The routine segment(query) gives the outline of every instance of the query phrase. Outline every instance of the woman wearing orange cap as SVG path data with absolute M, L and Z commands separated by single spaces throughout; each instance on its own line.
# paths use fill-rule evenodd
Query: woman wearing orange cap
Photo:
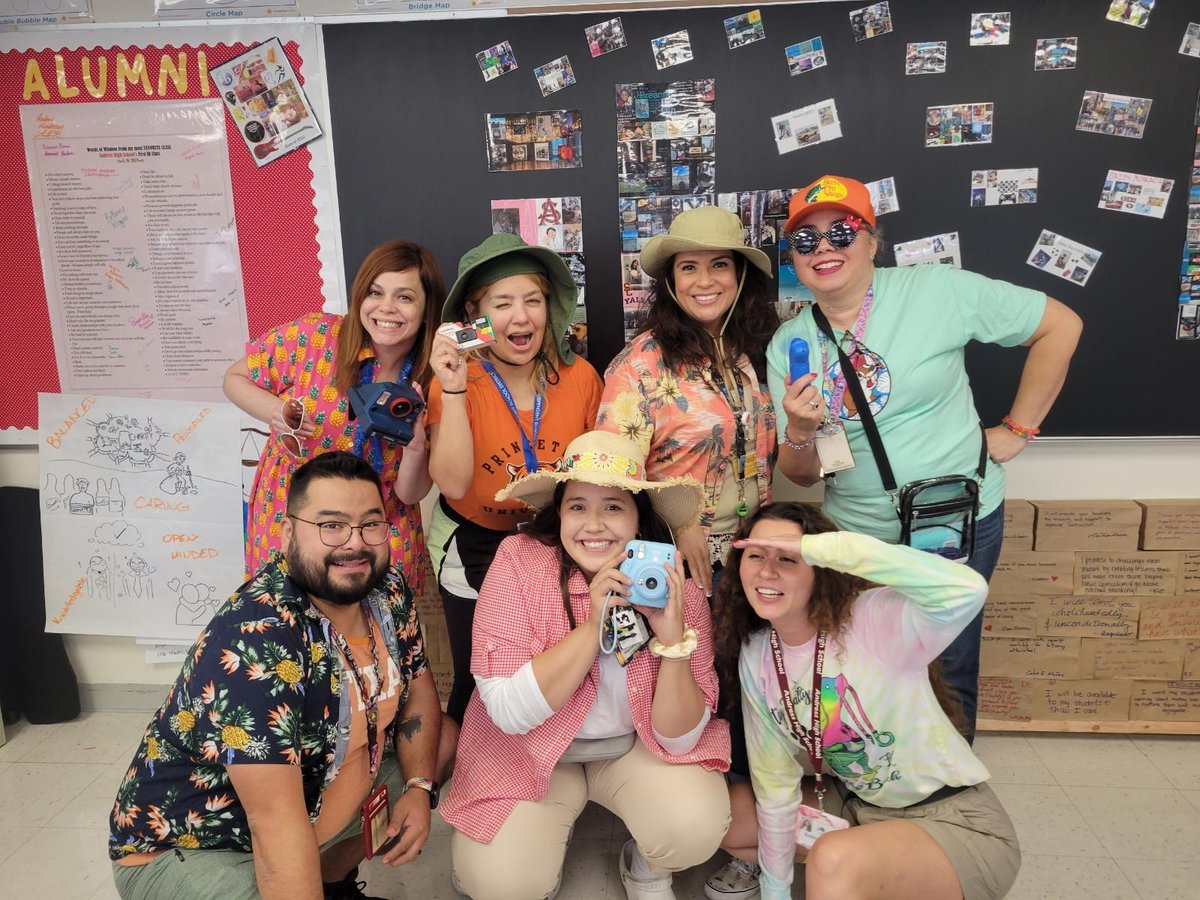
M 903 536 L 898 504 L 904 486 L 929 477 L 963 476 L 978 484 L 977 525 L 958 529 L 944 545 L 947 531 L 913 531 L 909 543 L 949 555 L 969 555 L 968 565 L 988 579 L 995 566 L 1003 534 L 1004 473 L 1000 464 L 1014 458 L 1033 437 L 1060 391 L 1083 324 L 1077 315 L 1060 302 L 1038 292 L 939 264 L 876 269 L 879 244 L 869 193 L 861 182 L 838 176 L 824 176 L 793 196 L 786 225 L 798 277 L 817 301 L 783 326 L 768 347 L 769 386 L 779 415 L 779 467 L 791 481 L 807 486 L 825 478 L 824 512 L 843 529 L 863 532 L 893 543 Z M 964 364 L 964 348 L 971 340 L 1029 348 L 1019 387 L 1003 423 L 981 428 Z M 941 656 L 948 682 L 960 694 L 969 740 L 974 732 L 982 612 Z M 807 342 L 812 372 L 794 380 L 789 376 L 789 353 L 795 337 Z M 868 433 L 873 422 L 893 477 L 886 479 Z M 862 392 L 843 377 L 842 358 L 855 370 Z M 869 423 L 861 414 L 860 400 L 870 409 Z

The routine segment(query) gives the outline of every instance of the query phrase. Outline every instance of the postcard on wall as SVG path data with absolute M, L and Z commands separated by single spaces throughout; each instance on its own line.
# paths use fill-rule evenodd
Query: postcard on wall
M 688 31 L 684 29 L 651 40 L 654 59 L 656 67 L 660 70 L 691 61 L 693 57 Z
M 786 240 L 781 240 L 778 246 L 778 274 L 777 311 L 781 321 L 786 321 L 796 316 L 803 307 L 814 302 L 814 297 L 810 290 L 801 283 L 796 272 L 792 251 Z
M 952 146 L 991 143 L 993 134 L 993 102 L 927 107 L 925 147 Z
M 1077 61 L 1078 37 L 1039 39 L 1035 40 L 1035 54 L 1034 67 L 1035 71 L 1075 69 Z
M 858 42 L 892 32 L 893 28 L 892 18 L 888 2 L 879 2 L 850 12 L 849 14 L 854 40 Z
M 1012 16 L 1011 12 L 991 12 L 989 13 L 972 13 L 970 20 L 970 46 L 1008 45 L 1010 41 L 1011 20 Z
M 877 217 L 889 213 L 899 211 L 900 207 L 894 177 L 889 177 L 868 183 L 866 185 L 869 192 L 873 209 Z
M 638 253 L 650 238 L 667 233 L 675 217 L 688 210 L 713 205 L 714 198 L 712 194 L 697 195 L 649 195 L 633 197 L 622 197 L 618 203 L 622 253 Z
M 1112 0 L 1106 16 L 1107 20 L 1121 23 L 1144 29 L 1148 25 L 1151 13 L 1155 5 L 1155 0 Z
M 568 57 L 565 55 L 540 67 L 535 67 L 534 74 L 544 97 L 576 83 L 576 79 Z
M 1176 339 L 1181 340 L 1193 340 L 1200 339 L 1200 328 L 1198 328 L 1198 317 L 1200 317 L 1200 304 L 1196 303 L 1180 304 L 1178 316 Z
M 1090 248 L 1047 230 L 1043 230 L 1027 260 L 1027 264 L 1076 284 L 1085 285 L 1102 255 L 1101 251 Z
M 1162 219 L 1174 184 L 1173 180 L 1109 169 L 1106 177 L 1098 206 L 1099 208 Z
M 1039 168 L 973 170 L 971 180 L 970 207 L 1006 205 L 1032 204 L 1038 201 Z
M 774 189 L 717 194 L 716 205 L 738 215 L 744 229 L 744 239 L 747 246 L 758 247 L 773 245 L 783 239 L 783 225 L 787 218 L 789 201 L 794 191 L 790 189 Z
M 925 42 L 911 43 L 907 44 L 905 69 L 906 75 L 943 74 L 946 70 L 947 42 Z
M 94 395 L 39 394 L 41 502 L 47 631 L 183 639 L 194 638 L 244 576 L 239 411 L 230 404 L 117 398 Z
M 492 232 L 515 234 L 530 245 L 547 247 L 561 253 L 583 253 L 581 198 L 577 196 L 491 200 Z
M 477 53 L 476 58 L 485 81 L 490 81 L 518 68 L 515 55 L 509 42 L 505 41 L 499 44 Z
M 1153 101 L 1149 98 L 1140 98 L 1085 90 L 1076 127 L 1080 131 L 1140 139 L 1146 126 Z
M 210 75 L 259 168 L 323 134 L 311 106 L 278 38 L 273 38 L 211 70 Z
M 842 132 L 835 101 L 831 98 L 771 118 L 772 132 L 776 142 L 778 152 L 782 154 L 842 137 Z
M 1200 58 L 1200 23 L 1189 23 L 1186 29 L 1179 51 L 1182 54 Z
M 802 74 L 827 65 L 827 61 L 822 38 L 819 36 L 811 40 L 794 44 L 785 48 L 785 55 L 788 65 L 790 75 L 794 76 Z
M 615 90 L 619 193 L 622 197 L 649 194 L 710 194 L 715 187 L 715 80 L 704 79 L 697 81 L 617 84 Z
M 551 110 L 547 111 L 508 113 L 485 113 L 485 122 L 488 168 L 490 172 L 545 170 L 583 167 L 582 140 L 582 118 L 579 110 Z
M 895 248 L 896 266 L 901 267 L 922 264 L 945 264 L 961 268 L 961 256 L 958 232 L 952 232 L 906 242 L 896 243 Z
M 754 9 L 745 14 L 723 20 L 729 49 L 734 49 L 766 38 L 760 9 Z
M 585 28 L 585 35 L 589 48 L 590 53 L 593 58 L 626 47 L 627 43 L 620 16 L 613 18 Z

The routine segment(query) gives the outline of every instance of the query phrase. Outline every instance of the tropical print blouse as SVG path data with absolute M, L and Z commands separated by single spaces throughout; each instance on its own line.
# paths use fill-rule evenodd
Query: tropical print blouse
M 349 740 L 352 690 L 342 691 L 343 667 L 329 632 L 329 623 L 290 580 L 284 559 L 278 555 L 229 599 L 198 638 L 165 700 L 151 722 L 119 788 L 110 819 L 109 856 L 115 860 L 130 854 L 153 853 L 174 847 L 252 850 L 248 821 L 224 768 L 231 764 L 287 764 L 301 767 L 304 798 L 311 822 L 318 818 L 323 792 L 341 767 Z M 404 708 L 408 684 L 427 668 L 417 614 L 408 585 L 394 567 L 366 600 L 405 685 L 397 709 Z M 394 728 L 400 714 L 386 729 L 385 753 L 394 752 Z

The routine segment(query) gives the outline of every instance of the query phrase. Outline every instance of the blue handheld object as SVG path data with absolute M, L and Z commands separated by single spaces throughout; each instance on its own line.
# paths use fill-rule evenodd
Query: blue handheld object
M 676 549 L 673 545 L 634 539 L 627 543 L 626 559 L 620 563 L 618 569 L 632 580 L 630 603 L 641 606 L 666 608 L 669 590 L 667 569 L 673 567 Z
M 793 383 L 810 372 L 809 359 L 809 346 L 805 339 L 797 337 L 790 342 L 789 351 L 789 374 Z

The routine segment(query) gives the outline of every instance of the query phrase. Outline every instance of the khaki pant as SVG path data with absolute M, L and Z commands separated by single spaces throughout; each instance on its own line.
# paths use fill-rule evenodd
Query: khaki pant
M 554 769 L 547 795 L 538 802 L 519 801 L 491 843 L 479 843 L 456 830 L 451 842 L 453 869 L 464 891 L 475 900 L 526 900 L 548 896 L 559 880 L 572 826 L 589 800 L 606 807 L 623 821 L 650 865 L 672 873 L 704 862 L 716 851 L 730 824 L 729 794 L 723 776 L 695 764 L 675 765 L 659 759 L 638 739 L 631 750 L 619 759 L 585 763 L 561 763 Z

